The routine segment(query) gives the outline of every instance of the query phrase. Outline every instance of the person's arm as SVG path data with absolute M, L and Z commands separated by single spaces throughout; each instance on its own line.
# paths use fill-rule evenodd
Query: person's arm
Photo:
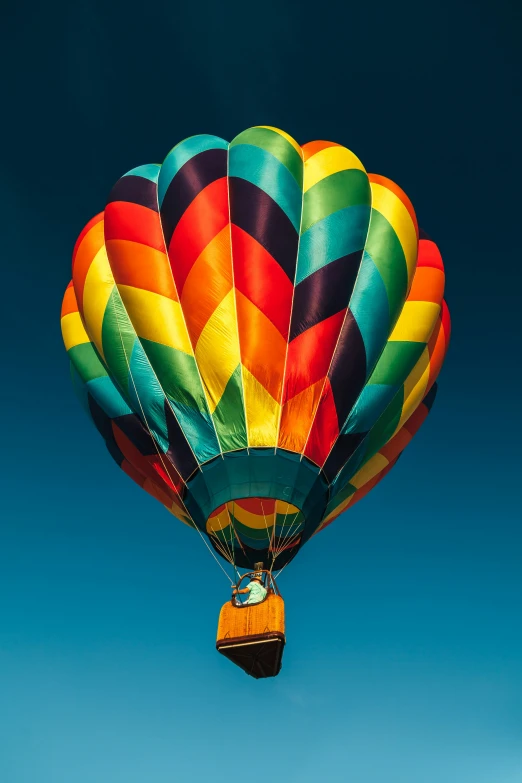
M 250 592 L 250 586 L 248 586 L 240 590 L 237 590 L 235 587 L 233 590 L 233 595 L 241 594 L 245 594 Z

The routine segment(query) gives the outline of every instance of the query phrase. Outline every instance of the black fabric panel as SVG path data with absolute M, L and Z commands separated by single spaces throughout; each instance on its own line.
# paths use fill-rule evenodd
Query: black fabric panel
M 242 548 L 236 548 L 235 551 L 234 561 L 236 566 L 250 570 L 254 570 L 254 564 L 262 561 L 267 569 L 272 564 L 273 552 L 269 552 L 267 548 L 259 549 L 250 547 L 242 541 Z M 301 537 L 293 545 L 279 554 L 276 558 L 274 564 L 274 570 L 278 570 L 288 563 L 297 553 L 301 545 Z M 208 536 L 209 540 L 216 552 L 223 558 L 223 555 L 212 536 Z M 274 541 L 277 548 L 278 538 Z M 222 547 L 226 552 L 226 546 Z
M 237 177 L 230 177 L 229 184 L 231 218 L 232 222 L 259 242 L 272 256 L 276 260 L 292 282 L 294 282 L 298 245 L 298 234 L 286 214 L 276 202 L 266 193 L 255 185 L 248 181 Z
M 198 463 L 186 439 L 184 434 L 167 401 L 164 404 L 169 444 L 167 455 L 181 477 L 185 480 L 198 468 Z
M 112 420 L 98 404 L 94 398 L 88 393 L 88 399 L 89 411 L 93 421 L 97 429 L 104 439 L 107 441 L 114 439 L 114 436 L 112 428 Z
M 165 194 L 160 211 L 165 240 L 168 247 L 177 224 L 185 211 L 197 195 L 206 187 L 213 182 L 227 176 L 227 149 L 209 149 L 194 156 L 184 164 L 171 181 Z
M 424 405 L 427 407 L 428 411 L 430 411 L 433 404 L 437 395 L 438 387 L 437 383 L 434 384 L 424 399 L 422 403 Z
M 145 428 L 139 418 L 134 414 L 128 414 L 115 418 L 113 421 L 143 456 L 157 455 L 157 450 L 153 440 L 149 433 Z
M 123 454 L 117 445 L 114 439 L 106 441 L 106 446 L 111 456 L 117 464 L 121 467 L 122 463 L 124 462 L 125 458 Z
M 117 201 L 134 203 L 148 208 L 158 213 L 157 188 L 157 184 L 144 177 L 130 175 L 123 177 L 116 183 L 111 192 L 109 198 L 108 203 Z
M 290 336 L 290 341 L 303 332 L 329 317 L 343 310 L 347 307 L 354 287 L 362 256 L 362 251 L 358 251 L 333 261 L 302 280 L 295 288 Z
M 335 477 L 355 451 L 367 434 L 366 432 L 358 433 L 340 434 L 323 468 L 323 470 L 329 482 L 332 482 Z
M 365 384 L 366 380 L 366 354 L 363 339 L 357 323 L 350 310 L 348 310 L 342 327 L 337 346 L 328 375 L 330 380 L 338 418 L 339 425 L 341 429 Z

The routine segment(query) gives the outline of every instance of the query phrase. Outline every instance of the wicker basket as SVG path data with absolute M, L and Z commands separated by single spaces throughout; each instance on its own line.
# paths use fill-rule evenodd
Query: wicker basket
M 221 609 L 218 625 L 217 642 L 227 639 L 235 639 L 269 633 L 285 634 L 284 600 L 279 596 L 269 592 L 266 599 L 258 604 L 242 607 L 236 607 L 229 601 Z

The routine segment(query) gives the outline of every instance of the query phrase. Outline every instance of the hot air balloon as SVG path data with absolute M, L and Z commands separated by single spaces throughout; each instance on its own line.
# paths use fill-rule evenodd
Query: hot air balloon
M 284 642 L 284 608 L 273 575 L 288 564 L 306 542 L 366 494 L 388 473 L 431 409 L 450 334 L 449 314 L 444 301 L 444 268 L 438 248 L 419 228 L 411 201 L 395 183 L 383 176 L 368 174 L 358 157 L 342 145 L 317 140 L 301 147 L 288 133 L 263 125 L 243 131 L 230 143 L 211 135 L 196 135 L 174 146 L 162 165 L 148 164 L 131 170 L 115 184 L 104 210 L 85 226 L 74 247 L 72 279 L 64 295 L 61 324 L 75 389 L 119 467 L 182 522 L 196 529 L 214 555 L 237 568 L 262 570 L 268 593 L 261 605 L 223 607 L 217 648 L 256 678 L 278 673 Z

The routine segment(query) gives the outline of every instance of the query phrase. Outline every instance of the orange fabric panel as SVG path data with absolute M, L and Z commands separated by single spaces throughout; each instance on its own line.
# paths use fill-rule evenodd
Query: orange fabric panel
M 168 258 L 165 253 L 149 246 L 135 242 L 118 239 L 113 239 L 106 242 L 107 251 L 111 268 L 117 284 L 131 286 L 153 292 L 177 301 L 178 299 Z

